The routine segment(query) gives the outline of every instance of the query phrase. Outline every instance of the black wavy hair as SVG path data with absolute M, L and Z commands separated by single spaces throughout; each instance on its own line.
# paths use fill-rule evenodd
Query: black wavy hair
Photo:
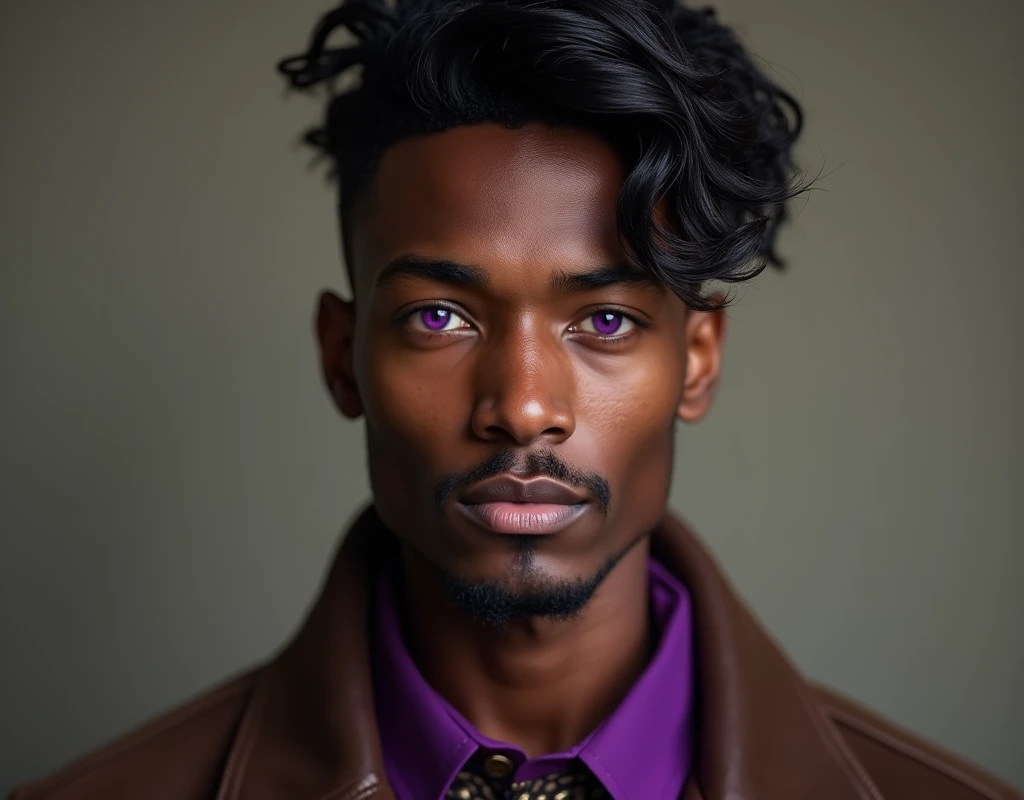
M 353 210 L 386 148 L 405 137 L 486 121 L 518 128 L 532 121 L 580 126 L 607 138 L 628 167 L 617 210 L 621 238 L 631 259 L 669 287 L 692 309 L 710 309 L 725 302 L 702 294 L 708 281 L 736 283 L 758 275 L 769 262 L 782 267 L 774 246 L 779 225 L 786 217 L 786 203 L 807 187 L 798 185 L 790 153 L 803 123 L 799 103 L 768 78 L 711 9 L 691 9 L 674 0 L 345 0 L 318 21 L 305 52 L 282 60 L 278 68 L 295 90 L 326 85 L 329 97 L 323 124 L 305 133 L 305 141 L 330 159 L 339 187 L 341 230 L 351 277 L 350 227 Z M 362 79 L 340 89 L 337 78 L 360 66 Z M 655 221 L 655 206 L 666 200 L 667 225 Z M 347 44 L 331 46 L 328 41 L 344 28 L 349 32 Z

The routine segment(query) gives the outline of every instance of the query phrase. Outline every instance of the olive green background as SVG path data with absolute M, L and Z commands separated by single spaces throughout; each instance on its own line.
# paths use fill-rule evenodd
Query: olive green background
M 331 191 L 295 137 L 320 111 L 311 99 L 285 96 L 272 64 L 301 45 L 325 3 L 318 0 L 3 1 L 0 18 L 0 789 L 49 769 L 272 651 L 292 631 L 310 600 L 344 523 L 367 495 L 361 427 L 338 419 L 319 384 L 310 329 L 315 294 L 323 285 L 343 288 Z M 758 279 L 734 309 L 721 401 L 707 423 L 682 430 L 673 501 L 707 537 L 739 588 L 801 668 L 1017 783 L 1024 784 L 1024 610 L 1022 524 L 1022 184 L 1024 7 L 1016 0 L 772 0 L 724 0 L 719 8 L 809 110 L 800 161 L 822 180 L 782 240 L 791 271 Z

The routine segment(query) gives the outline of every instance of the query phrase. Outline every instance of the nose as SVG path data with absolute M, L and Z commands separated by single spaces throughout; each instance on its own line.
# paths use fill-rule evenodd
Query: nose
M 473 433 L 478 439 L 510 445 L 528 446 L 543 438 L 547 444 L 557 444 L 569 438 L 576 428 L 572 399 L 574 379 L 568 355 L 557 341 L 545 341 L 543 336 L 521 331 L 509 333 L 483 351 L 476 366 L 474 406 L 471 423 Z

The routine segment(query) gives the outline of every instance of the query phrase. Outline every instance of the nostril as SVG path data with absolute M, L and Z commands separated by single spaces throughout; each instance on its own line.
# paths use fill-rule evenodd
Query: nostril
M 575 421 L 570 398 L 562 392 L 568 391 L 557 373 L 551 373 L 546 381 L 528 378 L 521 369 L 514 374 L 507 371 L 490 372 L 486 370 L 481 373 L 481 383 L 477 386 L 479 393 L 472 413 L 471 424 L 472 432 L 479 439 L 490 441 L 503 441 L 511 445 L 526 446 L 542 437 L 556 441 L 565 439 L 573 433 Z

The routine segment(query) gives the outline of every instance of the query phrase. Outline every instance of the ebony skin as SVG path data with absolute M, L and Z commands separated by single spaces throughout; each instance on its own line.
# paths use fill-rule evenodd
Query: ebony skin
M 405 623 L 409 646 L 425 678 L 487 736 L 519 746 L 532 756 L 571 748 L 614 709 L 650 659 L 647 535 L 665 513 L 671 476 L 675 422 L 700 420 L 711 404 L 720 369 L 723 314 L 688 311 L 678 298 L 657 284 L 629 279 L 598 288 L 566 285 L 566 277 L 628 264 L 618 238 L 615 211 L 625 167 L 611 146 L 585 130 L 532 124 L 518 131 L 487 123 L 404 140 L 388 149 L 352 223 L 354 302 L 326 293 L 321 297 L 317 322 L 324 378 L 340 411 L 349 418 L 365 417 L 372 489 L 379 515 L 401 541 Z M 517 549 L 504 537 L 482 531 L 434 499 L 438 483 L 448 473 L 469 471 L 505 448 L 517 454 L 550 451 L 568 465 L 602 476 L 611 491 L 606 512 L 594 504 L 568 529 L 535 541 L 531 570 L 516 570 Z M 617 554 L 623 556 L 575 619 L 519 618 L 503 631 L 485 627 L 448 601 L 437 567 L 470 582 L 496 580 L 513 591 L 536 591 L 557 583 L 592 577 Z M 468 265 L 473 282 L 454 283 L 446 272 L 394 271 L 394 261 L 410 256 Z M 592 314 L 625 312 L 643 325 L 624 321 L 610 338 L 597 332 Z M 444 332 L 431 334 L 420 312 L 434 304 L 453 314 Z

